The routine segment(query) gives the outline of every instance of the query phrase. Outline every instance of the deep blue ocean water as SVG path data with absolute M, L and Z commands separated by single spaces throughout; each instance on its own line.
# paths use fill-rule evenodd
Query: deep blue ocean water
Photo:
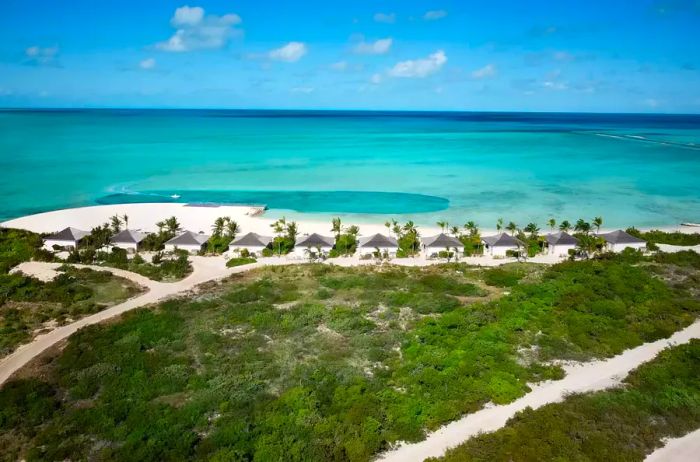
M 660 226 L 700 220 L 700 115 L 665 115 L 304 111 L 158 110 L 0 110 L 0 220 L 53 209 L 105 203 L 152 201 L 268 204 L 271 216 L 299 217 L 303 212 L 325 218 L 337 214 L 358 222 L 396 218 L 428 224 L 444 219 L 458 225 L 470 219 L 492 229 L 498 217 L 524 224 L 533 220 L 542 226 L 549 217 L 572 220 L 602 215 L 607 226 Z

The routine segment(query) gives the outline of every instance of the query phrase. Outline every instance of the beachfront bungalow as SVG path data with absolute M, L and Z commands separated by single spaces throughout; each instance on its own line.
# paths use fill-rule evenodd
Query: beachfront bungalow
M 424 255 L 428 258 L 437 257 L 440 252 L 448 251 L 453 252 L 456 250 L 458 254 L 461 248 L 463 250 L 464 245 L 460 240 L 455 237 L 441 233 L 435 236 L 426 237 L 421 239 Z
M 252 232 L 250 232 L 236 239 L 228 245 L 230 251 L 239 253 L 244 249 L 248 251 L 250 255 L 258 257 L 262 255 L 262 251 L 266 248 L 269 248 L 273 238 L 268 236 L 262 236 Z
M 70 227 L 68 227 L 57 233 L 47 236 L 44 240 L 44 247 L 47 249 L 53 250 L 55 246 L 66 248 L 76 248 L 81 240 L 86 236 L 90 234 L 89 232 Z
M 646 249 L 646 241 L 631 235 L 623 230 L 617 230 L 612 232 L 599 234 L 597 236 L 605 240 L 605 250 L 616 252 L 620 252 L 626 248 L 630 248 L 638 250 L 642 250 Z
M 120 248 L 133 253 L 137 252 L 141 242 L 146 238 L 147 234 L 139 231 L 125 229 L 114 235 L 110 240 L 112 247 Z
M 392 237 L 379 234 L 373 234 L 375 235 L 360 238 L 358 244 L 357 249 L 358 253 L 361 257 L 375 254 L 375 252 L 379 251 L 381 255 L 387 254 L 391 257 L 395 256 L 398 249 L 398 243 L 396 239 Z
M 208 241 L 210 236 L 200 233 L 195 233 L 190 231 L 186 231 L 165 242 L 165 250 L 171 252 L 177 250 L 184 250 L 192 254 L 200 252 Z
M 496 257 L 505 257 L 508 251 L 516 251 L 524 248 L 525 244 L 518 239 L 505 233 L 501 233 L 493 236 L 486 236 L 482 238 L 482 243 L 484 246 L 484 254 Z
M 563 231 L 561 232 L 546 234 L 545 239 L 547 245 L 547 249 L 546 253 L 550 255 L 554 255 L 562 257 L 567 257 L 570 255 L 570 251 L 575 251 L 579 241 L 577 238 Z
M 303 237 L 295 244 L 294 253 L 295 256 L 303 258 L 307 258 L 308 254 L 307 250 L 314 253 L 318 253 L 320 251 L 321 255 L 327 255 L 333 248 L 335 241 L 333 237 L 324 236 L 314 233 Z

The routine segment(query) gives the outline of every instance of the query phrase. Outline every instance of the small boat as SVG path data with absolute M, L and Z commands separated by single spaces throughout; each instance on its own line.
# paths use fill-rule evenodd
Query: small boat
M 179 199 L 181 196 L 177 194 L 174 194 L 170 196 L 171 198 L 175 199 Z

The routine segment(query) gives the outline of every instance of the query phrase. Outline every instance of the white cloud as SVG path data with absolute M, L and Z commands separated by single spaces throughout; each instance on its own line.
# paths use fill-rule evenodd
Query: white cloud
M 279 48 L 272 50 L 268 53 L 268 57 L 273 60 L 288 62 L 295 62 L 302 58 L 308 52 L 306 45 L 301 42 L 292 41 Z
M 471 74 L 472 78 L 479 79 L 483 79 L 492 77 L 497 74 L 497 69 L 495 65 L 491 64 L 488 64 L 483 67 L 479 69 L 474 70 Z
M 389 37 L 389 38 L 380 39 L 370 43 L 363 41 L 357 44 L 354 48 L 354 52 L 360 54 L 371 54 L 376 55 L 383 54 L 387 53 L 390 49 L 393 43 L 393 39 Z
M 58 46 L 48 47 L 41 47 L 35 45 L 25 49 L 25 56 L 24 63 L 36 65 L 55 65 L 57 56 L 59 52 Z
M 148 58 L 139 62 L 139 66 L 141 69 L 148 70 L 155 68 L 156 64 L 156 60 L 153 58 Z
M 380 73 L 376 73 L 372 75 L 370 81 L 374 84 L 380 84 L 383 79 L 381 74 Z
M 442 19 L 443 18 L 447 16 L 447 11 L 443 10 L 432 10 L 426 12 L 423 17 L 424 19 L 429 21 Z
M 201 49 L 211 49 L 222 48 L 234 36 L 242 32 L 234 27 L 242 22 L 240 17 L 235 14 L 226 14 L 221 16 L 213 15 L 205 15 L 205 10 L 200 7 L 184 6 L 176 9 L 170 23 L 176 29 L 175 33 L 167 40 L 156 44 L 155 47 L 160 50 L 170 52 L 184 52 Z
M 422 78 L 432 74 L 440 70 L 447 61 L 447 57 L 443 50 L 439 50 L 423 59 L 409 60 L 403 61 L 396 64 L 389 70 L 389 75 L 393 77 L 412 78 Z
M 390 14 L 382 13 L 376 13 L 373 18 L 375 22 L 385 23 L 392 24 L 396 21 L 396 14 L 394 13 L 388 13 Z

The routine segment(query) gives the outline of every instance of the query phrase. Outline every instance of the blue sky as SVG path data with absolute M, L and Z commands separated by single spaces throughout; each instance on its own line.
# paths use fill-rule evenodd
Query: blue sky
M 379 1 L 209 1 L 191 2 L 111 0 L 2 0 L 0 19 L 0 107 L 181 107 L 555 111 L 700 113 L 700 0 L 510 1 Z

